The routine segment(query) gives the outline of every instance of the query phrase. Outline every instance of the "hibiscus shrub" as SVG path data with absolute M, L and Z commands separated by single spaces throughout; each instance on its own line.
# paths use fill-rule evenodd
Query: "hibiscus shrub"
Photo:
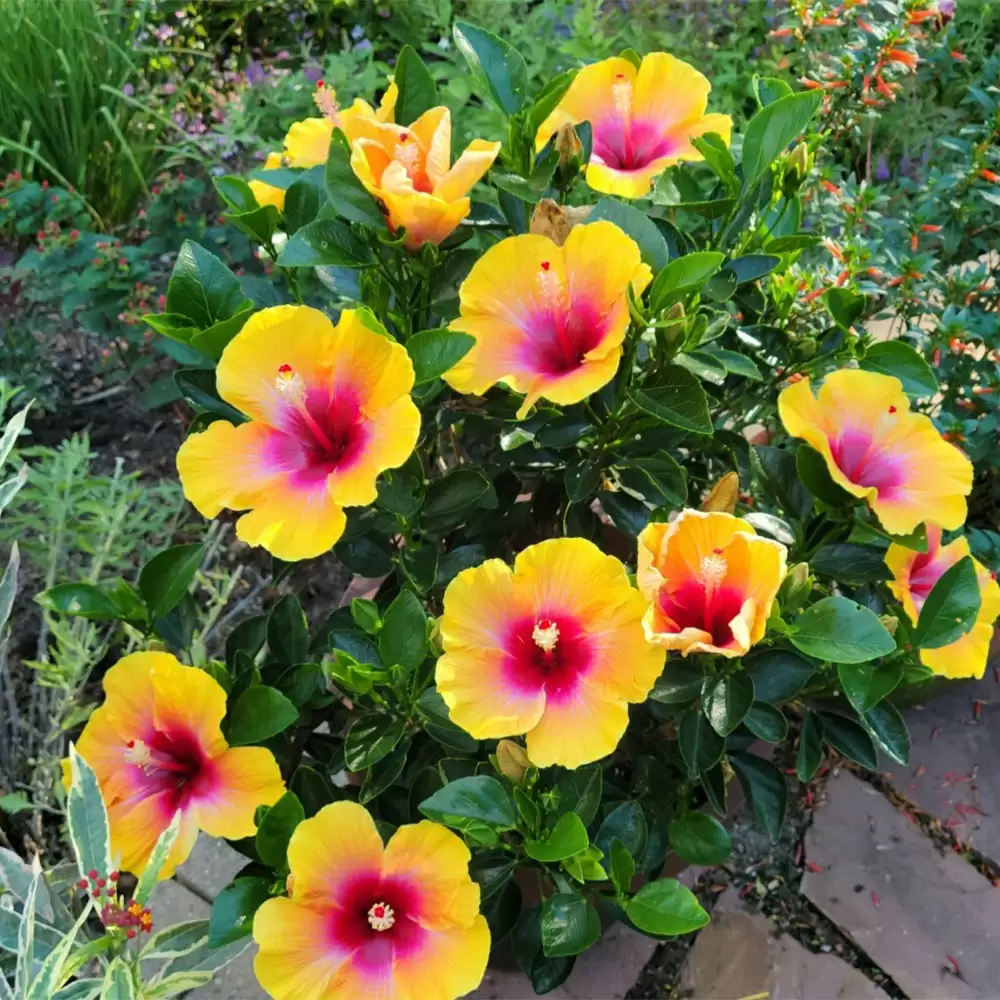
M 554 989 L 613 918 L 657 938 L 693 931 L 709 919 L 692 894 L 669 875 L 682 863 L 722 864 L 730 853 L 726 802 L 734 775 L 762 827 L 777 837 L 787 802 L 786 776 L 765 748 L 797 740 L 796 776 L 811 780 L 827 748 L 874 769 L 880 752 L 905 765 L 907 728 L 889 697 L 905 677 L 982 675 L 1000 592 L 961 537 L 973 466 L 913 404 L 937 392 L 932 373 L 905 343 L 874 344 L 858 326 L 866 297 L 834 286 L 820 309 L 800 310 L 797 259 L 820 240 L 803 229 L 800 190 L 823 139 L 811 122 L 823 95 L 758 78 L 755 113 L 739 137 L 724 112 L 707 113 L 709 80 L 669 54 L 628 52 L 558 78 L 530 94 L 522 56 L 487 31 L 459 22 L 454 35 L 478 92 L 507 116 L 503 143 L 475 139 L 453 164 L 449 110 L 438 105 L 433 75 L 408 47 L 377 111 L 361 100 L 342 111 L 329 84 L 317 89 L 319 116 L 296 125 L 271 163 L 251 177 L 218 180 L 231 220 L 271 258 L 275 305 L 258 309 L 220 260 L 194 243 L 181 250 L 156 329 L 203 356 L 203 366 L 177 373 L 178 386 L 198 413 L 177 462 L 186 495 L 207 518 L 238 510 L 237 537 L 269 551 L 293 591 L 296 563 L 330 551 L 372 588 L 310 627 L 293 592 L 230 632 L 224 658 L 182 667 L 186 592 L 198 557 L 171 549 L 115 593 L 65 592 L 63 608 L 121 618 L 168 652 L 128 657 L 106 676 L 106 701 L 79 741 L 108 798 L 114 849 L 139 870 L 159 831 L 182 813 L 171 864 L 183 861 L 198 829 L 230 838 L 249 863 L 213 906 L 210 940 L 219 946 L 254 932 L 257 976 L 274 997 L 364 996 L 392 980 L 400 995 L 458 996 L 478 985 L 490 951 L 506 943 L 538 992 Z

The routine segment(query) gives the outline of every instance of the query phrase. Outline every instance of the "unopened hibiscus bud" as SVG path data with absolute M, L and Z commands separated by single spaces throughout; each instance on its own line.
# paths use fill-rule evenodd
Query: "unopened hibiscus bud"
M 503 739 L 498 742 L 496 754 L 498 768 L 502 774 L 516 784 L 521 784 L 531 763 L 523 747 L 511 740 Z
M 879 616 L 879 620 L 890 635 L 895 636 L 899 623 L 899 621 L 897 617 L 890 615 Z
M 786 613 L 796 610 L 802 606 L 812 590 L 813 582 L 811 578 L 808 563 L 800 562 L 790 568 L 779 593 L 779 600 L 782 611 Z
M 557 169 L 557 178 L 560 186 L 568 186 L 578 175 L 583 165 L 582 159 L 583 147 L 576 129 L 572 123 L 567 123 L 560 126 L 555 135 L 554 146 L 559 158 L 559 163 Z
M 810 171 L 813 159 L 805 143 L 799 143 L 786 158 L 782 187 L 782 192 L 787 199 L 793 197 Z

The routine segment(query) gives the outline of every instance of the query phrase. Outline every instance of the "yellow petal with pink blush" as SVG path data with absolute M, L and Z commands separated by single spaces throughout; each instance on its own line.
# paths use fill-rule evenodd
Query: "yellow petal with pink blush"
M 661 669 L 665 654 L 644 642 L 641 621 L 646 602 L 631 586 L 622 564 L 585 539 L 561 538 L 532 545 L 517 555 L 513 571 L 497 559 L 458 574 L 446 590 L 440 632 L 444 653 L 436 667 L 436 683 L 454 721 L 479 739 L 527 734 L 529 757 L 540 766 L 557 763 L 572 768 L 607 755 L 620 739 L 628 720 L 628 702 L 644 701 Z
M 324 807 L 313 817 L 299 824 L 292 835 L 288 849 L 288 862 L 294 880 L 293 897 L 299 903 L 329 906 L 335 905 L 342 881 L 354 871 L 381 870 L 383 854 L 383 843 L 372 817 L 365 808 L 351 801 L 339 801 Z
M 394 969 L 394 996 L 400 1000 L 453 1000 L 471 993 L 482 982 L 490 952 L 491 936 L 486 920 L 483 916 L 477 916 L 470 926 L 451 926 L 446 929 L 429 932 L 425 950 L 401 959 Z
M 704 116 L 711 87 L 709 80 L 692 66 L 667 53 L 654 52 L 644 56 L 634 82 L 631 111 L 635 117 L 655 121 L 667 130 L 698 121 Z
M 210 757 L 216 757 L 224 751 L 227 745 L 221 733 L 221 724 L 226 712 L 226 692 L 211 675 L 200 669 L 183 665 L 172 656 L 153 663 L 150 669 L 154 698 L 153 726 L 157 730 L 163 732 L 185 729 L 195 736 L 202 751 Z
M 249 180 L 249 186 L 259 206 L 274 205 L 279 211 L 283 211 L 285 195 L 284 189 L 276 187 L 260 180 Z M 263 169 L 271 170 L 280 168 L 283 164 L 283 159 L 281 154 L 273 152 L 268 154 Z
M 346 1000 L 346 994 L 334 992 L 349 957 L 347 949 L 332 948 L 324 939 L 323 928 L 325 917 L 323 913 L 298 904 L 290 899 L 282 897 L 267 900 L 256 912 L 253 923 L 253 936 L 259 950 L 254 959 L 254 973 L 258 981 L 271 997 L 281 1000 Z
M 411 916 L 422 926 L 431 929 L 442 929 L 457 924 L 469 927 L 479 914 L 480 887 L 469 878 L 470 850 L 457 835 L 437 823 L 423 821 L 399 827 L 385 848 L 382 864 L 383 875 L 413 878 L 420 883 L 420 910 Z
M 827 375 L 818 393 L 814 396 L 808 377 L 786 388 L 779 396 L 779 414 L 789 434 L 801 438 L 821 454 L 834 481 L 853 495 L 865 500 L 890 534 L 908 534 L 924 521 L 952 530 L 963 524 L 967 509 L 965 498 L 972 486 L 972 464 L 959 450 L 945 441 L 926 415 L 910 413 L 909 402 L 898 379 L 876 373 L 845 369 Z
M 299 168 L 308 168 L 325 164 L 329 154 L 330 143 L 334 126 L 333 121 L 325 117 L 310 118 L 294 123 L 290 128 L 284 141 L 285 159 L 288 166 Z
M 451 167 L 445 171 L 435 185 L 434 196 L 446 202 L 465 197 L 469 192 L 486 174 L 495 160 L 498 153 L 497 143 L 475 138 Z
M 272 753 L 264 747 L 234 747 L 226 750 L 214 759 L 213 766 L 218 786 L 217 793 L 200 801 L 197 806 L 198 826 L 210 836 L 234 840 L 252 836 L 256 833 L 255 812 L 260 805 L 273 805 L 285 793 L 285 787 L 277 763 Z

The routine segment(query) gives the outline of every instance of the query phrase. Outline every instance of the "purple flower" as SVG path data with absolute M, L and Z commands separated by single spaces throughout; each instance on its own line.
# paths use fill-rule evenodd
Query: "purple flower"
M 167 82 L 163 84 L 162 89 L 163 93 L 167 95 L 171 95 L 175 93 L 177 89 L 176 83 L 171 82 Z
M 134 95 L 134 86 L 130 83 L 126 83 L 123 88 L 122 91 L 125 96 L 130 97 Z
M 288 50 L 282 50 L 277 53 L 277 59 L 282 60 L 287 60 L 290 58 L 290 54 Z
M 944 15 L 950 17 L 954 16 L 956 8 L 956 4 L 955 0 L 939 0 L 938 7 L 939 12 Z
M 247 83 L 252 86 L 261 83 L 265 79 L 266 75 L 265 71 L 261 64 L 257 61 L 253 59 L 247 66 L 244 73 Z
M 357 23 L 351 30 L 350 35 L 353 40 L 357 41 L 364 37 L 365 32 L 363 26 Z
M 372 48 L 372 42 L 368 39 L 363 39 L 354 46 L 354 51 L 363 52 L 370 51 Z
M 881 155 L 877 162 L 874 173 L 875 179 L 880 182 L 884 182 L 890 179 L 891 172 L 885 156 Z
M 913 162 L 907 151 L 904 150 L 904 152 L 899 162 L 899 173 L 904 176 L 908 176 L 912 173 L 913 167 Z
M 323 74 L 322 68 L 319 66 L 314 64 L 312 65 L 308 65 L 303 68 L 303 73 L 306 79 L 312 83 L 316 83 L 322 78 Z

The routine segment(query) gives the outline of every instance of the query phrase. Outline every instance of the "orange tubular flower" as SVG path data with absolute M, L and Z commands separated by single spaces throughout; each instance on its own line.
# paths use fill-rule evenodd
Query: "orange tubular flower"
M 702 160 L 702 155 L 691 145 L 691 139 L 714 131 L 728 144 L 733 124 L 729 115 L 705 113 L 711 86 L 707 78 L 685 62 L 661 51 L 645 55 L 638 70 L 628 59 L 613 57 L 580 69 L 560 103 L 538 130 L 535 146 L 540 150 L 560 126 L 589 120 L 593 130 L 593 151 L 586 173 L 587 184 L 596 191 L 633 199 L 648 195 L 653 179 L 669 166 L 683 160 Z
M 919 60 L 918 54 L 901 49 L 891 48 L 885 53 L 885 57 L 888 61 L 900 64 L 906 66 L 910 71 L 915 71 Z
M 490 934 L 485 918 L 479 913 L 480 889 L 469 875 L 470 851 L 456 834 L 430 821 L 400 826 L 385 846 L 369 813 L 357 803 L 342 801 L 326 806 L 295 829 L 288 846 L 290 896 L 269 899 L 256 912 L 252 933 L 260 949 L 253 966 L 258 980 L 274 1000 L 453 1000 L 474 990 L 482 980 L 490 949 Z
M 951 531 L 964 523 L 973 472 L 968 457 L 944 441 L 928 416 L 909 412 L 909 401 L 898 378 L 878 373 L 845 369 L 827 375 L 816 397 L 808 379 L 787 388 L 778 396 L 779 415 L 789 435 L 803 439 L 822 455 L 834 481 L 853 496 L 864 498 L 889 533 L 902 535 L 913 531 L 925 520 Z
M 460 316 L 450 326 L 476 338 L 476 346 L 443 378 L 459 392 L 481 394 L 494 384 L 501 383 L 526 396 L 517 414 L 521 419 L 541 396 L 564 406 L 581 401 L 613 378 L 622 357 L 622 346 L 629 324 L 627 288 L 639 296 L 652 278 L 650 268 L 642 262 L 638 245 L 612 222 L 602 221 L 574 227 L 561 247 L 546 236 L 527 234 L 508 238 L 493 246 L 476 262 L 460 289 Z
M 517 556 L 513 570 L 496 558 L 460 573 L 446 589 L 440 629 L 444 652 L 436 667 L 437 687 L 448 706 L 453 721 L 479 740 L 526 734 L 528 756 L 537 767 L 556 765 L 572 768 L 603 758 L 614 750 L 628 724 L 628 702 L 643 702 L 662 669 L 665 653 L 646 643 L 641 625 L 646 602 L 631 586 L 623 564 L 583 538 L 558 538 L 528 547 Z
M 174 656 L 159 652 L 140 652 L 122 658 L 103 678 L 106 701 L 91 716 L 76 746 L 79 753 L 95 771 L 109 814 L 112 854 L 121 856 L 120 868 L 137 874 L 142 871 L 161 833 L 169 826 L 178 809 L 182 813 L 180 832 L 159 878 L 167 879 L 190 854 L 200 829 L 215 837 L 241 839 L 255 834 L 254 812 L 258 806 L 276 803 L 285 790 L 276 761 L 270 751 L 261 747 L 228 747 L 219 727 L 226 712 L 226 692 L 210 675 L 200 669 L 182 665 Z
M 890 545 L 884 560 L 894 576 L 890 587 L 913 624 L 917 623 L 923 605 L 939 578 L 952 566 L 970 554 L 968 541 L 962 536 L 945 545 L 941 544 L 942 531 L 937 525 L 928 524 L 927 529 L 928 545 L 927 552 L 921 553 L 897 544 Z M 953 642 L 940 648 L 919 650 L 921 662 L 936 674 L 951 678 L 982 677 L 985 671 L 995 621 L 1000 615 L 1000 589 L 993 574 L 974 559 L 981 596 L 981 605 L 976 621 L 970 630 Z
M 205 517 L 216 517 L 223 508 L 250 511 L 237 521 L 237 537 L 252 545 L 260 545 L 279 558 L 290 561 L 316 557 L 331 548 L 346 527 L 343 507 L 372 504 L 376 496 L 375 480 L 382 471 L 402 465 L 415 447 L 421 418 L 410 396 L 415 374 L 404 347 L 368 328 L 355 310 L 344 310 L 336 327 L 323 312 L 306 306 L 285 305 L 258 311 L 225 348 L 216 373 L 219 396 L 251 419 L 238 426 L 220 420 L 187 439 L 178 452 L 177 465 L 185 495 Z
M 642 621 L 648 641 L 664 649 L 680 651 L 684 657 L 692 653 L 714 653 L 729 657 L 741 656 L 763 637 L 774 600 L 786 573 L 786 549 L 781 543 L 757 536 L 751 524 L 728 513 L 685 510 L 671 523 L 649 523 L 638 538 L 637 584 L 650 605 Z
M 383 204 L 391 230 L 406 229 L 406 249 L 415 250 L 427 243 L 439 244 L 451 234 L 472 208 L 468 192 L 486 174 L 499 152 L 501 143 L 475 139 L 451 167 L 451 122 L 448 107 L 429 109 L 408 127 L 357 119 L 346 132 L 352 147 L 351 164 L 354 172 L 371 195 Z

